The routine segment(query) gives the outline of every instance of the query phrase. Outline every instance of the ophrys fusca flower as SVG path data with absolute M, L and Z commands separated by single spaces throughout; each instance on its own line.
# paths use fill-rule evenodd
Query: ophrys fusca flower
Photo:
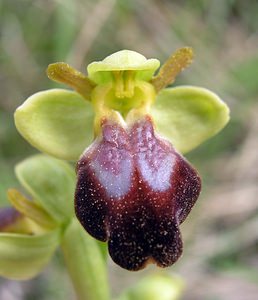
M 222 129 L 228 121 L 229 115 L 228 107 L 213 93 L 203 88 L 187 86 L 169 88 L 165 87 L 174 81 L 176 75 L 192 61 L 192 48 L 182 48 L 170 57 L 161 68 L 157 75 L 152 76 L 159 67 L 159 61 L 155 59 L 147 59 L 134 51 L 124 50 L 111 55 L 102 61 L 93 63 L 88 66 L 88 78 L 65 63 L 57 63 L 49 66 L 48 74 L 51 79 L 65 83 L 72 87 L 76 92 L 59 89 L 44 91 L 31 96 L 24 104 L 17 109 L 15 116 L 17 128 L 28 141 L 40 150 L 60 158 L 70 160 L 79 160 L 77 164 L 77 182 L 75 196 L 75 212 L 83 227 L 93 236 L 102 241 L 107 241 L 110 254 L 114 261 L 124 268 L 131 270 L 143 269 L 147 262 L 153 262 L 162 267 L 170 266 L 178 259 L 182 252 L 182 243 L 179 226 L 185 219 L 199 196 L 201 185 L 200 179 L 196 171 L 182 155 Z

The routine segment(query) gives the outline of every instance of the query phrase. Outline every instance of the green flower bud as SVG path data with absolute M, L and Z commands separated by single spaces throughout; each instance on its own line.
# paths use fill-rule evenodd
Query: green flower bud
M 166 275 L 167 274 L 161 274 L 157 273 L 157 274 L 150 275 L 144 278 L 131 288 L 125 291 L 117 300 L 134 300 L 138 299 L 145 300 L 179 300 L 182 294 L 184 287 L 184 283 L 182 279 L 178 277 Z
M 47 231 L 32 220 L 31 219 L 12 208 L 0 208 L 0 275 L 10 279 L 21 280 L 29 279 L 41 272 L 52 256 L 60 241 L 60 230 L 57 228 Z
M 13 189 L 8 190 L 8 198 L 13 207 L 9 207 L 0 209 L 0 275 L 12 279 L 22 280 L 29 279 L 37 275 L 45 266 L 51 258 L 54 252 L 61 242 L 62 232 L 66 224 L 73 216 L 73 190 L 75 182 L 74 172 L 69 165 L 65 163 L 52 158 L 41 155 L 36 155 L 20 163 L 16 168 L 17 176 L 21 183 L 33 198 L 33 200 L 28 199 L 17 190 Z

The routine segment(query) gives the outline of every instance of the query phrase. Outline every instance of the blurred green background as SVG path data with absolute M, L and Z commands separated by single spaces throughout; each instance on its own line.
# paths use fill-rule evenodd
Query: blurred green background
M 5 189 L 18 186 L 13 171 L 13 165 L 36 151 L 21 138 L 14 127 L 13 112 L 26 98 L 37 91 L 57 86 L 48 80 L 45 74 L 47 64 L 58 61 L 64 61 L 83 71 L 88 63 L 99 60 L 112 53 L 122 49 L 129 49 L 137 51 L 149 58 L 154 57 L 163 61 L 176 49 L 183 46 L 193 46 L 195 53 L 194 63 L 177 78 L 176 85 L 185 84 L 202 86 L 211 89 L 227 102 L 231 109 L 231 121 L 223 131 L 187 156 L 200 172 L 203 179 L 203 190 L 202 195 L 192 213 L 182 227 L 185 251 L 178 263 L 167 271 L 182 277 L 185 283 L 185 291 L 180 299 L 187 300 L 258 300 L 258 154 L 258 0 L 187 0 L 183 1 L 145 0 L 1 0 L 0 5 L 0 202 L 3 206 L 6 202 Z M 22 283 L 0 279 L 0 299 L 7 300 L 73 299 L 72 289 L 59 254 L 55 259 L 43 274 L 32 281 Z M 155 267 L 136 273 L 131 273 L 121 269 L 110 262 L 110 282 L 114 296 L 147 273 L 155 271 Z

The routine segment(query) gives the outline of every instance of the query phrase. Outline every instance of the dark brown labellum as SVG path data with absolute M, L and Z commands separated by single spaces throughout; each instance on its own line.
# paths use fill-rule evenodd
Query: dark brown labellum
M 147 116 L 125 129 L 119 124 L 113 123 L 107 120 L 102 121 L 102 137 L 97 138 L 94 142 L 83 154 L 77 165 L 77 173 L 78 179 L 75 197 L 75 209 L 77 217 L 85 229 L 93 236 L 102 241 L 108 241 L 109 252 L 113 260 L 122 267 L 129 270 L 140 270 L 149 262 L 153 262 L 162 267 L 170 266 L 179 258 L 182 252 L 182 241 L 179 226 L 186 218 L 199 195 L 201 186 L 200 178 L 194 169 L 172 146 L 169 142 L 159 136 L 154 130 L 151 118 Z

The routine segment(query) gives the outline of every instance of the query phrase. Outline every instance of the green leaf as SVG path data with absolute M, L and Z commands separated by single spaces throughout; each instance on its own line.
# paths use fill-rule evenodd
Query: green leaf
M 60 235 L 59 230 L 55 230 L 41 235 L 29 235 L 9 233 L 0 233 L 0 275 L 10 279 L 21 280 L 26 280 L 31 278 L 37 275 L 43 269 L 50 259 L 52 255 L 59 243 Z
M 157 131 L 162 135 L 168 139 L 179 152 L 185 153 L 193 149 L 207 139 L 219 132 L 227 123 L 229 119 L 229 108 L 217 95 L 206 89 L 192 86 L 179 86 L 181 87 L 170 88 L 162 90 L 158 95 L 155 103 L 152 108 L 151 112 L 157 127 Z
M 35 155 L 23 161 L 16 166 L 15 171 L 20 182 L 39 205 L 44 208 L 49 215 L 53 217 L 56 221 L 61 223 L 66 221 L 74 215 L 74 210 L 73 203 L 75 184 L 76 180 L 75 176 L 75 172 L 68 163 L 43 155 Z
M 91 104 L 76 92 L 60 89 L 53 89 L 34 94 L 25 101 L 15 112 L 15 123 L 18 130 L 23 137 L 32 145 L 41 151 L 61 159 L 70 160 L 77 160 L 84 150 L 93 140 L 93 118 L 94 114 Z
M 78 300 L 83 300 L 87 299 L 94 300 L 109 300 L 109 289 L 106 263 L 101 250 L 97 241 L 86 232 L 76 218 L 74 218 L 65 231 L 62 241 L 62 248 L 65 262 L 76 292 Z
M 112 54 L 101 61 L 95 62 L 88 65 L 87 69 L 89 76 L 91 80 L 98 84 L 104 83 L 113 79 L 111 71 L 124 71 L 129 70 L 136 72 L 135 78 L 145 80 L 147 81 L 151 79 L 156 69 L 160 66 L 160 62 L 156 59 L 147 59 L 142 55 L 134 51 L 128 50 L 122 50 Z

